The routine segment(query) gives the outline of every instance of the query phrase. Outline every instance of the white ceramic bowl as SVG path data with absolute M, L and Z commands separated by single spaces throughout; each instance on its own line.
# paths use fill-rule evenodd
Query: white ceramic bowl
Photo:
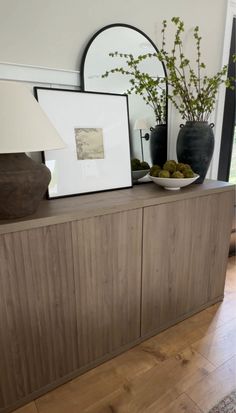
M 200 175 L 194 174 L 196 175 L 192 178 L 164 178 L 156 177 L 152 176 L 149 174 L 150 179 L 156 184 L 161 186 L 168 190 L 178 190 L 183 187 L 187 186 L 193 183 L 199 176 Z
M 148 174 L 150 170 L 148 169 L 144 170 L 142 170 L 132 171 L 132 177 L 133 181 L 137 181 L 138 179 L 142 178 Z

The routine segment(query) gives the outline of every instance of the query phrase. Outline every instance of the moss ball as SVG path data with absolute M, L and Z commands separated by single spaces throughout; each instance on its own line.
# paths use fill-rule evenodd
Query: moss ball
M 141 167 L 141 163 L 139 159 L 135 158 L 131 159 L 131 167 L 132 171 L 140 170 L 142 169 Z
M 163 166 L 163 170 L 169 171 L 170 173 L 171 174 L 176 171 L 176 165 L 177 165 L 175 161 L 173 160 L 168 160 L 168 162 L 167 160 Z
M 142 169 L 145 170 L 150 169 L 150 167 L 148 163 L 144 161 L 140 163 Z
M 183 173 L 179 171 L 175 171 L 171 176 L 171 178 L 176 178 L 180 179 L 184 178 L 184 177 Z
M 164 178 L 169 178 L 170 176 L 170 172 L 167 170 L 161 170 L 159 173 L 159 177 Z
M 185 178 L 190 178 L 194 177 L 194 173 L 191 169 L 187 169 L 183 171 L 184 177 Z
M 188 169 L 192 170 L 191 166 L 188 164 L 184 164 L 186 169 Z
M 160 170 L 161 172 L 161 167 L 158 165 L 153 165 L 150 170 L 150 175 L 156 177 L 160 176 L 159 175 Z
M 177 171 L 184 172 L 182 171 L 186 169 L 186 165 L 183 163 L 177 163 L 176 168 Z

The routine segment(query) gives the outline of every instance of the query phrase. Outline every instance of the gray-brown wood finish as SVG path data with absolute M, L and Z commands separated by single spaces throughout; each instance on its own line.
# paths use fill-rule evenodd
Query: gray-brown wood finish
M 72 231 L 73 235 L 73 248 L 75 275 L 75 283 L 78 332 L 79 358 L 80 366 L 85 365 L 137 339 L 140 335 L 140 310 L 141 276 L 142 230 L 142 209 L 87 219 L 73 223 Z
M 180 191 L 168 191 L 151 182 L 147 185 L 137 185 L 132 188 L 113 191 L 103 192 L 72 197 L 67 197 L 59 199 L 43 200 L 37 212 L 31 216 L 14 221 L 8 220 L 0 221 L 0 234 L 4 234 L 9 232 L 13 232 L 62 223 L 79 220 L 86 218 L 131 210 L 144 207 L 166 203 L 208 195 L 225 191 L 235 190 L 235 186 L 226 182 L 221 182 L 213 180 L 205 180 L 203 184 L 199 185 L 194 184 L 181 189 Z
M 45 202 L 43 209 L 37 216 L 0 225 L 0 413 L 7 413 L 12 409 L 44 393 L 62 383 L 152 335 L 157 331 L 181 320 L 222 298 L 232 215 L 234 193 L 232 184 L 210 182 L 175 193 L 170 193 L 151 184 L 132 189 Z M 141 321 L 143 325 L 140 338 Z
M 59 380 L 70 373 L 135 340 L 140 336 L 140 293 L 141 285 L 142 209 L 74 222 L 63 224 L 2 235 L 0 253 L 0 329 L 1 333 L 0 348 L 0 411 L 31 394 Z
M 201 307 L 209 301 L 218 297 L 222 298 L 223 294 L 230 233 L 233 201 L 233 191 L 225 193 L 191 199 L 145 208 L 144 213 L 143 267 L 142 302 L 142 335 L 161 329 L 172 321 Z
M 40 388 L 59 379 L 78 367 L 78 359 L 75 308 L 75 299 L 73 275 L 73 263 L 70 224 L 63 224 L 58 226 L 54 226 L 9 234 L 1 236 L 0 261 L 0 330 L 1 334 L 0 341 L 0 410 Z
M 234 213 L 234 206 L 236 193 L 233 191 L 225 193 L 222 193 L 217 196 L 212 197 L 211 216 L 211 227 L 210 225 L 211 236 L 210 253 L 208 258 L 210 270 L 209 271 L 209 277 L 208 300 L 211 300 L 221 295 L 224 293 L 225 277 L 227 266 L 229 247 L 231 230 L 232 228 L 232 217 Z

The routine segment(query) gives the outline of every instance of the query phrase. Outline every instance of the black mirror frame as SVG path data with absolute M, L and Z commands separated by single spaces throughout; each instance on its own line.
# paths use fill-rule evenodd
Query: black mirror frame
M 158 49 L 153 41 L 141 30 L 131 25 L 123 23 L 115 23 L 102 27 L 101 29 L 94 33 L 94 34 L 89 41 L 86 46 L 82 56 L 80 68 L 80 80 L 81 90 L 85 92 L 84 71 L 84 67 L 87 54 L 91 45 L 98 35 L 104 31 L 113 27 L 122 27 L 129 28 L 136 31 L 142 35 L 150 42 L 154 49 L 158 52 Z M 168 99 L 166 99 L 166 123 L 168 126 Z M 161 61 L 165 76 L 167 76 L 165 65 Z M 168 85 L 166 81 L 166 95 L 168 95 Z

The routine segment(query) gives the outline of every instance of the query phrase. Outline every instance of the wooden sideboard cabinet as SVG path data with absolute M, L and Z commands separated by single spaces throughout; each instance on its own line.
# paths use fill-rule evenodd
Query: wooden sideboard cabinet
M 151 183 L 124 190 L 47 201 L 43 201 L 39 211 L 33 216 L 15 221 L 1 221 L 0 226 L 0 413 L 6 413 L 140 342 L 146 338 L 222 299 L 224 286 L 235 193 L 234 186 L 222 182 L 208 181 L 201 185 L 193 185 L 176 192 L 166 191 Z
M 140 305 L 141 283 L 142 219 L 142 209 L 137 209 L 103 216 L 90 218 L 72 223 L 72 230 L 74 265 L 74 272 L 76 303 L 76 311 L 79 367 L 85 366 L 118 349 L 138 339 L 140 335 Z
M 231 215 L 224 212 L 231 210 L 233 201 L 232 193 L 228 193 L 208 195 L 203 197 L 182 200 L 170 203 L 144 208 L 144 215 L 143 270 L 142 297 L 142 336 L 149 335 L 151 331 L 159 331 L 182 318 L 186 314 L 190 314 L 217 299 L 221 299 L 223 295 L 226 267 L 225 258 L 228 252 L 230 223 Z

